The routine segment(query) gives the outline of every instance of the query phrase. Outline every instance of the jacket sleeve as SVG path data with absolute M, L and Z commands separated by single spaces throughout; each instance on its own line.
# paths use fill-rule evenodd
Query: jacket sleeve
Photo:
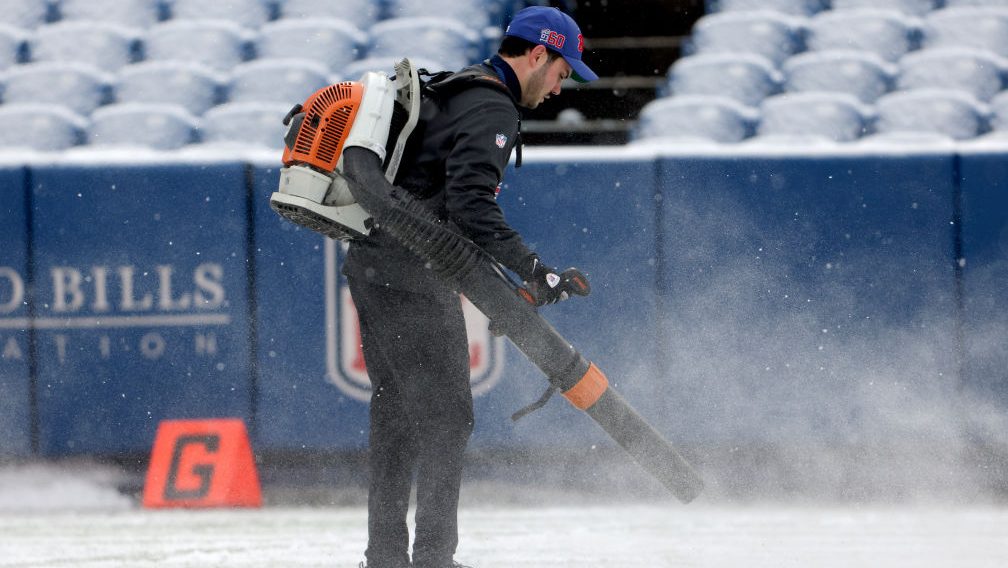
M 519 122 L 518 111 L 506 96 L 481 88 L 475 88 L 465 91 L 452 99 L 449 110 L 458 122 L 445 165 L 446 177 L 445 203 L 449 219 L 469 238 L 509 269 L 516 270 L 524 258 L 531 253 L 518 232 L 511 228 L 496 200 L 496 193 L 517 138 Z

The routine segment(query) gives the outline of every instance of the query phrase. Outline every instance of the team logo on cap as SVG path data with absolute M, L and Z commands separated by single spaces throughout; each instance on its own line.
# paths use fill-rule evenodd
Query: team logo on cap
M 540 41 L 554 47 L 559 50 L 562 49 L 566 41 L 566 36 L 558 32 L 545 28 L 541 30 Z

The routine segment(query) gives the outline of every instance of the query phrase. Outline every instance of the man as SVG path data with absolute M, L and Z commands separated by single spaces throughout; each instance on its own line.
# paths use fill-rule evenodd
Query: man
M 447 568 L 458 565 L 453 558 L 458 541 L 457 510 L 464 452 L 473 427 L 473 406 L 469 380 L 469 352 L 460 296 L 440 282 L 424 263 L 377 226 L 368 237 L 351 242 L 344 269 L 359 318 L 364 356 L 373 391 L 370 410 L 370 469 L 367 568 Z M 526 247 L 520 235 L 508 225 L 496 200 L 503 173 L 516 144 L 520 155 L 520 107 L 533 108 L 560 92 L 562 82 L 570 77 L 583 82 L 598 78 L 581 60 L 583 39 L 574 20 L 555 8 L 531 7 L 518 12 L 507 29 L 498 54 L 486 62 L 431 81 L 420 109 L 420 117 L 395 182 L 422 202 L 442 223 L 471 240 L 524 280 L 540 306 L 568 298 L 567 284 Z M 407 513 L 414 468 L 417 482 L 416 533 L 410 565 Z

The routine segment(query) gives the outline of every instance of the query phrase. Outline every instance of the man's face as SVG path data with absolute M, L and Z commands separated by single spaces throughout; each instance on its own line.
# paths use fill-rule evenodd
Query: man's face
M 561 91 L 561 83 L 572 74 L 572 68 L 561 56 L 551 62 L 544 53 L 542 64 L 530 74 L 526 83 L 522 88 L 522 98 L 521 105 L 526 108 L 532 109 L 536 108 L 546 99 L 553 95 L 558 95 Z

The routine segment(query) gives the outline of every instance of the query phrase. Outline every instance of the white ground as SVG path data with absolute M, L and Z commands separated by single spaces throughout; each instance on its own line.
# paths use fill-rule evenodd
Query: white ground
M 840 506 L 741 505 L 702 503 L 685 506 L 672 502 L 621 505 L 521 504 L 493 505 L 484 490 L 464 494 L 460 522 L 462 541 L 456 558 L 480 568 L 553 567 L 769 567 L 834 568 L 845 567 L 1008 567 L 1008 508 L 976 506 Z M 356 567 L 366 539 L 364 508 L 359 506 L 311 508 L 267 507 L 256 510 L 144 510 L 115 490 L 115 473 L 90 466 L 59 467 L 33 465 L 0 467 L 0 567 L 136 567 L 159 566 L 226 567 Z

